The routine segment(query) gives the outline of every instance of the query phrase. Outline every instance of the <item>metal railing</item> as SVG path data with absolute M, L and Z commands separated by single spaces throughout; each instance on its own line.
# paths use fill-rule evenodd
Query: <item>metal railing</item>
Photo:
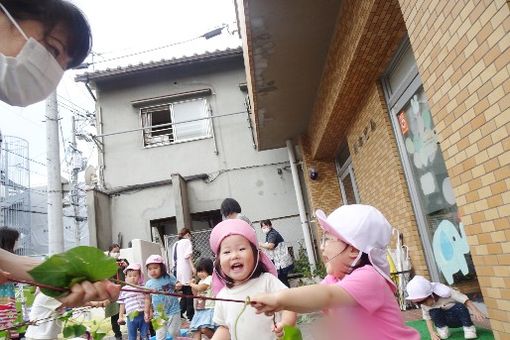
M 209 239 L 212 229 L 206 229 L 208 230 L 195 231 L 191 231 L 192 237 L 191 241 L 193 246 L 193 260 L 196 262 L 200 258 L 207 258 L 214 259 L 214 255 L 209 245 Z M 165 250 L 165 254 L 167 259 L 167 263 L 172 264 L 173 262 L 173 254 L 171 253 L 173 246 L 178 240 L 178 235 L 165 235 L 164 238 Z

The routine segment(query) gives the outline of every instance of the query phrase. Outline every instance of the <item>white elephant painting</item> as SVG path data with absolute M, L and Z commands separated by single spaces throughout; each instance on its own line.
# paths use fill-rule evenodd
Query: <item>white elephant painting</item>
M 436 262 L 449 285 L 454 282 L 453 275 L 460 270 L 464 276 L 470 272 L 464 255 L 469 253 L 469 248 L 466 237 L 463 224 L 459 224 L 460 234 L 454 224 L 448 220 L 442 220 L 434 233 L 433 240 L 433 250 Z

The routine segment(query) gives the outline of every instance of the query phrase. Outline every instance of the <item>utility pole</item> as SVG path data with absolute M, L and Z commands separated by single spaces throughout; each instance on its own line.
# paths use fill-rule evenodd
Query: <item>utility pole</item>
M 59 141 L 59 131 L 58 127 L 59 121 L 56 90 L 46 99 L 46 123 L 47 173 L 48 226 L 49 248 L 48 250 L 50 255 L 64 251 L 64 246 L 62 192 Z
M 78 219 L 79 209 L 79 202 L 78 179 L 78 173 L 81 168 L 81 164 L 78 165 L 78 161 L 81 163 L 81 158 L 82 157 L 78 158 L 79 153 L 78 152 L 76 138 L 76 119 L 74 115 L 72 117 L 72 139 L 71 143 L 72 153 L 72 162 L 71 193 L 71 203 L 73 207 L 74 214 L 75 234 L 75 246 L 79 246 L 81 237 L 80 232 L 80 223 Z

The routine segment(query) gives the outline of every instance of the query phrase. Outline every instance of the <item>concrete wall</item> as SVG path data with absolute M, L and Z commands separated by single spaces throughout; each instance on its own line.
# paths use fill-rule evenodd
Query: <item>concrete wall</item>
M 265 219 L 277 219 L 276 227 L 290 241 L 294 241 L 294 248 L 298 249 L 297 242 L 303 238 L 298 217 L 297 204 L 290 170 L 284 168 L 279 175 L 278 169 L 288 165 L 287 149 L 281 149 L 259 152 L 254 147 L 246 113 L 213 119 L 219 153 L 215 155 L 212 138 L 158 147 L 143 148 L 142 132 L 124 134 L 105 138 L 105 181 L 108 190 L 123 186 L 170 179 L 171 174 L 178 173 L 184 177 L 204 173 L 209 174 L 209 181 L 197 180 L 187 181 L 187 190 L 190 212 L 194 213 L 219 209 L 222 199 L 233 196 L 241 204 L 244 214 L 254 221 Z M 241 56 L 235 60 L 222 62 L 171 73 L 160 72 L 135 79 L 128 79 L 115 83 L 110 82 L 98 84 L 99 104 L 102 111 L 104 133 L 140 128 L 140 111 L 131 106 L 129 101 L 208 88 L 214 93 L 208 98 L 214 116 L 245 111 L 244 103 L 245 93 L 240 90 L 238 85 L 246 80 Z M 111 234 L 115 238 L 120 231 L 123 235 L 124 244 L 133 239 L 151 240 L 150 221 L 175 216 L 175 204 L 172 183 L 164 186 L 115 194 L 111 198 Z
M 103 193 L 89 188 L 87 191 L 87 213 L 90 245 L 98 247 L 100 249 L 107 250 L 113 241 L 111 221 L 111 215 L 110 198 Z

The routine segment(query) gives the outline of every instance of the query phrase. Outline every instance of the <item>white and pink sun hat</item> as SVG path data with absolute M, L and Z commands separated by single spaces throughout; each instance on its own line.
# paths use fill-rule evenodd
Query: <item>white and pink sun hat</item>
M 451 288 L 441 283 L 437 282 L 431 282 L 422 276 L 416 275 L 413 279 L 408 282 L 406 289 L 407 295 L 406 300 L 416 301 L 423 300 L 433 294 L 435 294 L 441 297 L 446 298 L 451 296 Z
M 368 254 L 369 259 L 372 265 L 391 285 L 396 290 L 396 286 L 389 276 L 390 270 L 386 255 L 387 251 L 386 249 L 390 241 L 392 232 L 392 228 L 390 224 L 381 212 L 373 206 L 360 204 L 353 204 L 340 206 L 328 216 L 321 210 L 317 210 L 315 214 L 322 229 L 364 253 Z
M 268 272 L 277 277 L 277 271 L 275 265 L 266 254 L 259 249 L 256 234 L 253 228 L 246 221 L 239 219 L 227 219 L 216 225 L 211 232 L 209 241 L 211 249 L 215 256 L 219 256 L 218 253 L 220 249 L 221 243 L 226 237 L 233 235 L 239 235 L 244 237 L 253 245 L 258 249 L 258 256 Z M 216 295 L 225 285 L 224 280 L 215 269 L 212 278 L 212 290 Z

